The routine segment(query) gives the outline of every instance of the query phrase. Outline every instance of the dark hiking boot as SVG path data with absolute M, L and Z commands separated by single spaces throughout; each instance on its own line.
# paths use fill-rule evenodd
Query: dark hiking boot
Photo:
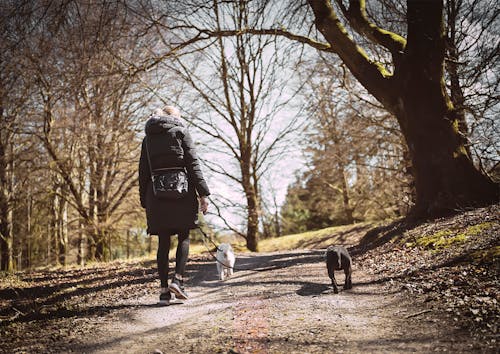
M 184 299 L 182 300 L 188 299 L 188 296 L 184 289 L 183 282 L 184 281 L 175 277 L 169 286 L 169 290 L 179 299 Z
M 172 300 L 172 297 L 170 292 L 168 288 L 162 288 L 160 295 L 158 304 L 163 305 L 161 306 L 166 306 L 170 305 L 170 301 Z

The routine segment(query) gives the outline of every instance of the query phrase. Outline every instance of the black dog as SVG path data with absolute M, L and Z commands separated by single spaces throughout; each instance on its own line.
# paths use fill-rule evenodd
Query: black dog
M 352 282 L 351 278 L 352 270 L 352 261 L 350 256 L 347 250 L 342 246 L 329 246 L 326 251 L 325 258 L 329 276 L 331 280 L 334 292 L 334 293 L 338 294 L 338 288 L 337 283 L 335 279 L 334 272 L 336 270 L 344 270 L 345 276 L 345 280 L 344 289 L 352 289 Z

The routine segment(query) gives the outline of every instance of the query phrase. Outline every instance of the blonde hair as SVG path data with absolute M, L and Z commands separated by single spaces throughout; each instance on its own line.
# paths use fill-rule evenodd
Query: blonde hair
M 166 114 L 171 115 L 175 117 L 180 118 L 181 116 L 180 110 L 176 107 L 174 106 L 168 105 L 164 107 L 163 110 Z
M 181 114 L 179 109 L 177 107 L 169 105 L 168 105 L 163 108 L 159 108 L 155 109 L 153 114 L 159 116 L 165 115 L 169 115 L 173 116 L 177 118 L 181 118 Z

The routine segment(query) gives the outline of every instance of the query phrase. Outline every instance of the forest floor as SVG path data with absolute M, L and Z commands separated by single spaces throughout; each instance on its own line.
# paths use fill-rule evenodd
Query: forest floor
M 396 221 L 375 227 L 367 224 L 349 226 L 327 235 L 303 239 L 298 248 L 269 252 L 237 254 L 236 273 L 223 283 L 217 279 L 215 262 L 206 254 L 192 256 L 188 264 L 188 279 L 186 287 L 191 299 L 163 307 L 157 306 L 158 292 L 154 261 L 116 262 L 81 268 L 23 272 L 0 278 L 0 353 L 307 353 L 412 352 L 495 353 L 499 351 L 498 336 L 500 289 L 498 282 L 499 264 L 500 207 L 496 205 L 461 213 L 454 216 L 425 222 Z M 353 257 L 353 289 L 333 294 L 323 258 L 324 249 L 327 244 L 345 244 Z M 339 271 L 336 278 L 343 284 L 344 275 Z

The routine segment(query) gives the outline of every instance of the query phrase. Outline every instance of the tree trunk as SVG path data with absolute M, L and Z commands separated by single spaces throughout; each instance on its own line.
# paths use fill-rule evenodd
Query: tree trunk
M 446 40 L 446 46 L 449 60 L 445 62 L 450 82 L 450 97 L 457 114 L 458 124 L 458 129 L 463 139 L 464 146 L 469 156 L 471 156 L 471 154 L 467 139 L 469 135 L 469 131 L 465 117 L 465 97 L 460 82 L 460 78 L 458 69 L 459 55 L 456 37 L 457 29 L 456 31 L 457 18 L 460 7 L 455 0 L 451 0 L 447 2 L 447 22 L 448 34 Z
M 107 228 L 103 230 L 103 242 L 105 246 L 104 255 L 104 260 L 109 262 L 113 260 L 112 251 L 112 247 L 111 232 Z
M 89 219 L 87 225 L 88 234 L 87 238 L 87 242 L 88 252 L 87 250 L 88 259 L 92 261 L 96 260 L 96 249 L 98 237 L 97 233 L 96 206 L 95 191 L 93 179 L 93 165 L 91 162 L 90 167 L 89 195 L 89 204 L 88 211 Z
M 10 272 L 14 272 L 14 262 L 13 251 L 14 253 L 13 245 L 14 241 L 13 232 L 13 209 L 11 205 L 9 205 L 7 212 L 6 224 L 4 225 L 6 226 L 4 230 L 6 234 L 2 235 L 6 238 L 6 248 L 5 252 L 6 260 L 6 266 L 5 271 Z
M 281 236 L 281 225 L 280 216 L 278 210 L 280 209 L 276 208 L 274 215 L 274 227 L 275 235 L 273 236 L 277 237 Z
M 59 250 L 58 255 L 59 257 L 58 262 L 62 265 L 66 265 L 66 260 L 68 239 L 67 218 L 67 202 L 61 197 L 59 202 L 58 219 L 58 246 Z
M 452 124 L 442 112 L 442 102 L 429 103 L 434 100 L 436 96 L 428 95 L 428 104 L 423 105 L 421 99 L 411 96 L 411 92 L 415 86 L 410 84 L 407 89 L 410 94 L 402 99 L 404 105 L 408 109 L 398 114 L 398 119 L 401 115 L 406 119 L 409 129 L 405 136 L 411 155 L 415 182 L 416 196 L 416 202 L 411 214 L 417 216 L 435 216 L 447 213 L 462 208 L 489 204 L 498 200 L 498 187 L 490 180 L 475 168 L 468 153 L 463 144 L 457 127 Z
M 256 185 L 252 181 L 252 176 L 250 170 L 250 160 L 251 154 L 249 149 L 243 149 L 241 166 L 242 180 L 242 185 L 246 196 L 247 206 L 247 226 L 246 245 L 249 250 L 253 252 L 258 252 L 258 233 L 259 211 L 259 206 L 258 191 Z
M 9 240 L 11 232 L 11 226 L 8 222 L 8 212 L 9 208 L 7 182 L 7 167 L 5 151 L 5 147 L 1 141 L 0 144 L 0 187 L 1 185 L 0 194 L 0 270 L 5 271 L 9 271 L 9 252 Z
M 443 27 L 443 1 L 407 1 L 408 36 L 406 41 L 401 37 L 379 29 L 364 16 L 360 8 L 364 6 L 363 2 L 352 2 L 347 16 L 356 15 L 358 32 L 368 33 L 371 39 L 386 47 L 393 55 L 394 75 L 390 74 L 383 65 L 370 59 L 348 35 L 333 9 L 329 0 L 308 0 L 314 13 L 316 26 L 357 79 L 386 109 L 395 114 L 407 144 L 411 158 L 416 191 L 416 203 L 411 213 L 416 217 L 435 216 L 462 208 L 479 206 L 499 201 L 499 187 L 475 168 L 465 145 L 465 140 L 461 132 L 461 120 L 447 95 L 444 83 L 444 63 L 445 43 Z M 356 20 L 350 23 L 356 27 Z
M 84 229 L 84 224 L 80 218 L 78 230 L 78 247 L 77 262 L 80 266 L 84 266 L 85 264 L 85 243 L 86 235 Z
M 434 7 L 443 5 L 436 2 L 408 2 L 408 39 L 407 52 L 395 74 L 400 93 L 399 104 L 394 109 L 407 143 L 412 161 L 416 191 L 416 204 L 411 213 L 418 216 L 440 215 L 460 208 L 487 204 L 498 200 L 498 188 L 490 179 L 483 175 L 475 168 L 466 148 L 460 130 L 460 118 L 446 94 L 443 79 L 444 46 L 445 42 L 443 37 L 441 11 L 437 11 Z
M 95 259 L 99 261 L 105 261 L 105 246 L 106 248 L 105 241 L 105 236 L 104 231 L 99 228 L 98 229 L 96 233 L 95 248 Z
M 350 200 L 348 190 L 348 186 L 346 178 L 346 174 L 343 166 L 339 164 L 339 170 L 341 171 L 342 185 L 342 190 L 343 206 L 346 219 L 346 224 L 352 224 L 354 223 L 353 214 L 353 209 L 350 205 Z
M 0 137 L 3 139 L 0 142 L 0 270 L 8 272 L 12 272 L 14 269 L 13 256 L 13 224 L 12 205 L 13 173 L 12 146 L 11 145 L 10 132 L 2 128 L 0 131 Z M 4 110 L 0 109 L 0 115 L 1 119 L 6 118 L 1 114 Z
M 60 198 L 57 193 L 58 193 L 59 186 L 57 184 L 57 176 L 53 176 L 53 184 L 54 194 L 52 195 L 50 211 L 51 215 L 50 216 L 50 228 L 52 235 L 53 244 L 50 245 L 50 246 L 54 252 L 54 264 L 59 265 L 59 253 L 60 249 L 59 244 L 60 235 L 59 210 L 59 206 Z
M 126 256 L 128 260 L 130 257 L 130 231 L 131 230 L 127 229 L 126 242 Z
M 247 226 L 246 245 L 249 250 L 253 252 L 258 252 L 258 215 L 256 203 L 254 198 L 249 198 L 251 199 L 247 199 L 248 206 L 247 217 Z
M 46 264 L 47 266 L 51 265 L 51 253 L 52 235 L 53 231 L 51 228 L 51 223 L 50 219 L 47 223 L 47 241 L 46 248 L 47 246 L 46 259 Z
M 50 215 L 50 226 L 51 238 L 52 242 L 50 245 L 51 249 L 54 253 L 54 264 L 60 265 L 60 253 L 61 249 L 60 244 L 61 232 L 60 213 L 61 203 L 61 199 L 59 195 L 60 190 L 60 186 L 58 186 L 58 176 L 54 175 L 53 180 L 53 190 L 55 191 L 51 198 Z M 49 263 L 53 260 L 49 260 Z
M 27 198 L 26 204 L 27 204 L 26 212 L 27 210 L 26 218 L 26 222 L 27 228 L 26 226 L 27 240 L 26 255 L 27 263 L 26 265 L 29 270 L 31 270 L 32 264 L 32 228 L 31 224 L 32 212 L 33 197 L 31 196 L 31 192 L 29 188 L 28 187 Z
M 252 184 L 248 183 L 244 183 L 247 202 L 247 224 L 246 245 L 249 250 L 253 252 L 258 252 L 258 232 L 259 212 L 258 197 Z M 243 178 L 244 182 L 245 180 L 249 181 L 249 178 Z

